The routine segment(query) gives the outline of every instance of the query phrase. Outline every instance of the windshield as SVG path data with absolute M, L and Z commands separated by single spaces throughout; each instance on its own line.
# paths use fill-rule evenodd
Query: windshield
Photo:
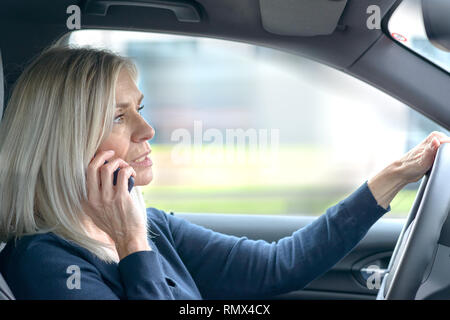
M 432 44 L 427 38 L 424 26 L 421 5 L 421 0 L 404 0 L 395 11 L 391 17 L 388 26 L 389 31 L 391 35 L 395 40 L 448 72 L 450 72 L 450 53 L 439 49 Z

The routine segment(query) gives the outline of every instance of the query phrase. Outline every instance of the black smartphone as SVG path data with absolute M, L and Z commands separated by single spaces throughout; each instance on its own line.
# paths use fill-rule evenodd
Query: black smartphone
M 134 185 L 134 179 L 131 175 L 130 178 L 128 180 L 128 190 L 130 193 Z M 118 171 L 119 173 L 120 168 L 118 168 L 118 169 L 114 171 L 113 181 L 113 185 L 116 185 L 117 181 Z M 109 161 L 105 161 L 105 163 L 103 164 L 105 164 Z

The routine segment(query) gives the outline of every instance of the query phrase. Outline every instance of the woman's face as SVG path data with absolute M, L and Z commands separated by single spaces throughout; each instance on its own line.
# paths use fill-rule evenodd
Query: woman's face
M 146 156 L 150 158 L 149 154 L 151 150 L 148 140 L 152 139 L 155 133 L 154 129 L 148 124 L 140 114 L 139 110 L 143 97 L 142 93 L 138 89 L 135 83 L 125 68 L 123 68 L 119 75 L 115 93 L 116 105 L 113 128 L 111 133 L 107 138 L 100 146 L 97 152 L 101 151 L 114 150 L 115 152 L 113 159 L 120 158 L 132 166 L 136 173 L 135 184 L 136 186 L 149 184 L 153 180 L 152 163 L 147 161 L 142 162 L 137 160 Z

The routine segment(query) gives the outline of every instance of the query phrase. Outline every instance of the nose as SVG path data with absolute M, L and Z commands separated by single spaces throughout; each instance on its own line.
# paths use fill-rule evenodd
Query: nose
M 153 127 L 146 122 L 144 118 L 140 117 L 139 123 L 136 123 L 135 129 L 133 134 L 132 136 L 132 140 L 137 143 L 149 140 L 153 138 L 155 134 L 155 131 Z

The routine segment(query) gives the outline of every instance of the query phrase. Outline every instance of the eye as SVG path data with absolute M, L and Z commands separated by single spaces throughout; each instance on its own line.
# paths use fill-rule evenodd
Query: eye
M 116 116 L 114 120 L 114 123 L 121 123 L 125 114 L 121 114 L 117 116 Z M 142 106 L 140 106 L 137 110 L 140 115 L 142 115 L 142 114 L 141 110 L 145 107 L 144 106 L 143 104 Z
M 120 123 L 124 115 L 125 114 L 122 114 L 118 115 L 116 118 L 115 116 L 114 123 Z

